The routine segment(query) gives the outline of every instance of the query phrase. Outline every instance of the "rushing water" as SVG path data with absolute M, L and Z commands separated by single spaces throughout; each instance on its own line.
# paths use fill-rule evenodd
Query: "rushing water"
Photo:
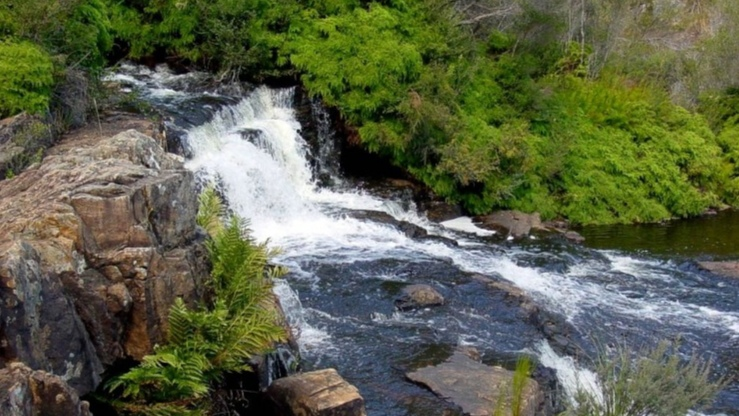
M 114 78 L 138 90 L 155 105 L 178 116 L 172 119 L 187 128 L 188 166 L 204 182 L 216 182 L 234 212 L 250 220 L 254 236 L 284 250 L 277 261 L 288 266 L 291 272 L 275 289 L 299 335 L 299 343 L 309 368 L 334 367 L 363 393 L 370 416 L 457 414 L 431 393 L 404 380 L 404 372 L 446 359 L 457 345 L 472 345 L 483 353 L 484 362 L 508 364 L 521 351 L 535 356 L 542 365 L 554 369 L 565 391 L 570 393 L 578 386 L 592 383 L 592 373 L 579 367 L 570 355 L 594 352 L 594 344 L 652 345 L 661 339 L 682 338 L 682 351 L 714 360 L 717 374 L 739 374 L 739 283 L 700 271 L 684 252 L 672 257 L 669 249 L 660 247 L 659 255 L 650 254 L 648 242 L 631 251 L 604 244 L 595 231 L 589 234 L 600 248 L 579 247 L 550 237 L 516 242 L 498 240 L 462 219 L 443 225 L 432 223 L 416 211 L 412 202 L 382 198 L 354 187 L 350 178 L 340 178 L 334 153 L 311 154 L 295 115 L 293 91 L 256 88 L 239 101 L 224 92 L 188 91 L 181 76 L 127 67 Z M 486 288 L 473 274 L 505 279 L 522 289 L 541 307 L 574 329 L 571 338 L 579 353 L 553 346 L 539 329 L 521 319 L 519 308 Z M 442 307 L 406 312 L 396 312 L 393 302 L 403 285 L 426 282 L 440 291 L 448 301 Z M 353 218 L 351 212 L 377 210 L 425 228 L 431 233 L 457 241 L 457 246 L 440 239 L 412 239 L 391 225 Z M 739 384 L 734 383 L 722 392 L 710 414 L 739 415 Z M 193 103 L 198 97 L 221 103 L 206 113 L 207 123 L 189 123 L 180 103 Z M 333 137 L 326 118 L 318 117 L 318 135 L 328 150 Z M 334 176 L 333 187 L 318 186 L 317 176 Z M 736 255 L 729 246 L 721 255 Z

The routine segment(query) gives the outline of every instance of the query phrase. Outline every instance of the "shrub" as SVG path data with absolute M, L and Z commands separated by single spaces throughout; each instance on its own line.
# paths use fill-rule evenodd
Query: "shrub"
M 201 195 L 198 222 L 210 235 L 207 245 L 213 267 L 211 285 L 216 300 L 207 307 L 203 306 L 195 310 L 187 308 L 182 300 L 178 299 L 170 310 L 167 344 L 156 347 L 153 355 L 146 356 L 140 365 L 108 382 L 108 391 L 120 393 L 122 400 L 118 406 L 129 413 L 180 415 L 204 413 L 208 409 L 207 397 L 212 383 L 217 380 L 226 372 L 251 371 L 247 360 L 254 355 L 271 349 L 276 341 L 282 340 L 285 336 L 284 328 L 278 324 L 271 287 L 271 280 L 285 273 L 280 267 L 268 267 L 267 262 L 274 253 L 263 244 L 257 244 L 249 236 L 242 220 L 232 217 L 225 225 L 221 219 L 223 212 L 220 200 L 211 187 Z
M 691 408 L 710 404 L 715 396 L 726 384 L 726 380 L 711 381 L 711 364 L 694 357 L 687 362 L 681 361 L 676 345 L 663 341 L 655 349 L 639 351 L 636 359 L 632 359 L 633 353 L 629 348 L 620 347 L 612 357 L 603 352 L 596 361 L 596 370 L 602 391 L 598 394 L 590 391 L 580 391 L 576 399 L 576 405 L 565 412 L 565 416 L 668 416 L 685 415 Z
M 52 60 L 48 54 L 36 45 L 26 41 L 17 42 L 9 41 L 0 41 L 0 118 L 24 111 L 32 113 L 39 113 L 45 111 L 48 107 L 54 81 Z

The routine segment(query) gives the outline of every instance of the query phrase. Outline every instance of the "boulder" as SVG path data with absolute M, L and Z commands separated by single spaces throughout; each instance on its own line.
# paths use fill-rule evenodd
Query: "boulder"
M 707 261 L 703 262 L 699 262 L 698 264 L 701 269 L 726 277 L 733 278 L 739 278 L 739 261 Z
M 120 359 L 140 359 L 164 339 L 170 305 L 179 296 L 191 305 L 203 297 L 203 282 L 208 277 L 207 260 L 202 234 L 196 226 L 197 198 L 193 174 L 184 169 L 182 158 L 165 152 L 160 145 L 165 141 L 157 136 L 158 128 L 147 120 L 119 117 L 76 132 L 48 151 L 48 156 L 38 165 L 9 180 L 0 181 L 0 341 L 0 365 L 20 360 L 33 369 L 42 369 L 59 376 L 82 395 L 94 390 L 100 382 L 100 373 Z M 137 130 L 118 131 L 129 126 Z
M 518 238 L 528 235 L 532 229 L 537 230 L 543 229 L 539 213 L 528 214 L 513 210 L 514 211 L 500 211 L 484 216 L 479 216 L 474 218 L 475 222 L 479 224 L 481 227 L 490 229 Z
M 439 396 L 461 407 L 464 413 L 473 416 L 490 416 L 494 414 L 500 400 L 505 400 L 503 407 L 503 415 L 511 415 L 511 389 L 514 372 L 498 367 L 491 367 L 474 360 L 462 351 L 457 351 L 445 362 L 436 366 L 425 367 L 406 374 L 407 378 L 414 382 L 425 386 Z M 528 378 L 521 394 L 520 416 L 535 416 L 538 410 L 543 404 L 543 395 L 537 381 Z
M 429 285 L 421 284 L 415 284 L 404 287 L 402 290 L 401 296 L 395 300 L 395 305 L 400 311 L 443 305 L 444 303 L 444 297 L 435 289 Z
M 281 413 L 287 416 L 366 416 L 363 399 L 356 388 L 347 382 L 333 369 L 326 369 L 290 376 L 276 380 L 267 390 L 267 394 Z
M 6 368 L 0 370 L 0 414 L 10 416 L 23 416 L 27 415 L 42 416 L 54 416 L 58 415 L 71 416 L 92 416 L 89 410 L 89 403 L 79 400 L 78 394 L 60 378 L 43 371 L 34 371 L 20 363 L 12 363 Z
M 585 241 L 585 237 L 584 237 L 580 234 L 577 232 L 570 230 L 563 232 L 564 239 L 565 238 L 570 241 L 577 243 L 581 243 Z

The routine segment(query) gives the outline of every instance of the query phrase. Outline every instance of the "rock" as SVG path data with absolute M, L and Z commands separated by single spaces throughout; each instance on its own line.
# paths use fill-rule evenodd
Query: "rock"
M 543 228 L 539 213 L 527 214 L 517 211 L 498 211 L 486 216 L 479 216 L 474 218 L 475 222 L 480 224 L 481 227 L 490 229 L 501 232 L 512 236 L 518 238 L 528 235 L 532 229 L 538 230 Z
M 0 120 L 0 179 L 5 178 L 7 174 L 16 175 L 39 158 L 41 151 L 52 143 L 56 136 L 53 126 L 49 126 L 39 117 L 22 113 L 12 117 Z
M 80 401 L 77 393 L 60 378 L 43 371 L 33 371 L 22 363 L 11 363 L 8 367 L 0 370 L 0 414 L 11 416 L 54 416 L 58 415 L 71 416 L 92 416 L 89 410 L 89 403 L 85 401 Z
M 364 401 L 355 387 L 348 383 L 333 369 L 327 369 L 290 376 L 276 380 L 267 390 L 267 394 L 276 405 L 278 409 L 288 416 L 366 416 Z
M 444 201 L 439 200 L 435 198 L 430 198 L 428 201 L 419 201 L 419 207 L 421 211 L 425 212 L 426 217 L 431 221 L 442 222 L 457 218 L 464 215 L 463 211 L 459 205 L 454 204 L 450 204 Z
M 404 287 L 402 290 L 401 296 L 395 300 L 395 306 L 400 310 L 406 310 L 443 305 L 444 303 L 444 298 L 438 291 L 429 285 L 419 284 L 414 284 Z
M 580 234 L 574 231 L 569 230 L 571 231 L 568 231 L 564 232 L 563 236 L 567 239 L 576 243 L 581 243 L 585 241 L 585 238 Z
M 425 367 L 407 374 L 407 378 L 414 382 L 425 386 L 441 397 L 461 407 L 464 413 L 473 416 L 490 416 L 494 414 L 498 402 L 502 397 L 505 401 L 503 415 L 511 415 L 509 394 L 512 384 L 513 372 L 499 367 L 493 367 L 482 364 L 472 359 L 462 352 L 457 351 L 445 362 L 436 366 Z M 520 416 L 535 416 L 543 403 L 543 395 L 537 382 L 532 379 L 528 379 L 522 393 L 522 399 Z
M 704 262 L 699 262 L 698 265 L 700 268 L 725 277 L 734 278 L 739 278 L 739 261 L 708 261 Z
M 0 364 L 21 360 L 34 369 L 43 369 L 62 378 L 81 395 L 94 390 L 100 382 L 100 373 L 120 359 L 140 359 L 164 339 L 170 305 L 181 296 L 189 305 L 202 298 L 208 263 L 202 236 L 196 227 L 197 199 L 193 174 L 184 169 L 182 158 L 164 152 L 158 127 L 144 120 L 116 116 L 113 120 L 74 132 L 50 150 L 40 165 L 0 184 L 0 344 Z M 137 128 L 108 137 L 100 135 L 128 127 Z
M 409 222 L 397 220 L 389 214 L 380 211 L 362 210 L 353 210 L 346 213 L 355 219 L 366 220 L 378 223 L 390 225 L 396 228 L 405 234 L 410 238 L 423 238 L 428 236 L 428 232 L 423 228 Z
M 521 289 L 509 282 L 501 280 L 495 280 L 486 276 L 474 274 L 470 277 L 475 280 L 485 284 L 490 289 L 494 291 L 503 292 L 507 301 L 511 301 L 517 303 L 520 308 L 522 313 L 527 321 L 535 321 L 534 317 L 539 313 L 539 308 L 529 296 Z
M 569 225 L 566 221 L 558 220 L 552 221 L 547 221 L 543 223 L 541 228 L 547 231 L 557 233 L 561 235 L 566 239 L 575 243 L 581 243 L 585 241 L 585 237 L 575 231 L 569 230 Z
M 522 318 L 531 324 L 545 336 L 555 350 L 566 355 L 576 356 L 581 354 L 581 350 L 576 342 L 572 341 L 572 337 L 577 335 L 577 330 L 567 321 L 565 317 L 541 308 L 521 289 L 506 281 L 493 279 L 489 277 L 477 274 L 473 274 L 471 278 L 486 285 L 491 290 L 505 293 L 506 301 L 514 302 L 518 304 L 521 312 Z

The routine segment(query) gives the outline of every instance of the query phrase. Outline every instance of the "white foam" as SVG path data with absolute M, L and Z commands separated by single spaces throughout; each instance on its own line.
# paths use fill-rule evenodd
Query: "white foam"
M 465 216 L 442 222 L 441 221 L 441 225 L 447 228 L 472 234 L 479 236 L 491 236 L 496 234 L 496 232 L 491 230 L 487 230 L 479 227 L 475 225 L 470 217 L 463 217 Z
M 581 368 L 571 357 L 563 357 L 557 354 L 545 340 L 537 346 L 539 359 L 542 365 L 556 370 L 558 380 L 565 390 L 567 396 L 573 404 L 578 392 L 583 391 L 596 398 L 603 401 L 603 394 L 596 374 L 590 370 Z

